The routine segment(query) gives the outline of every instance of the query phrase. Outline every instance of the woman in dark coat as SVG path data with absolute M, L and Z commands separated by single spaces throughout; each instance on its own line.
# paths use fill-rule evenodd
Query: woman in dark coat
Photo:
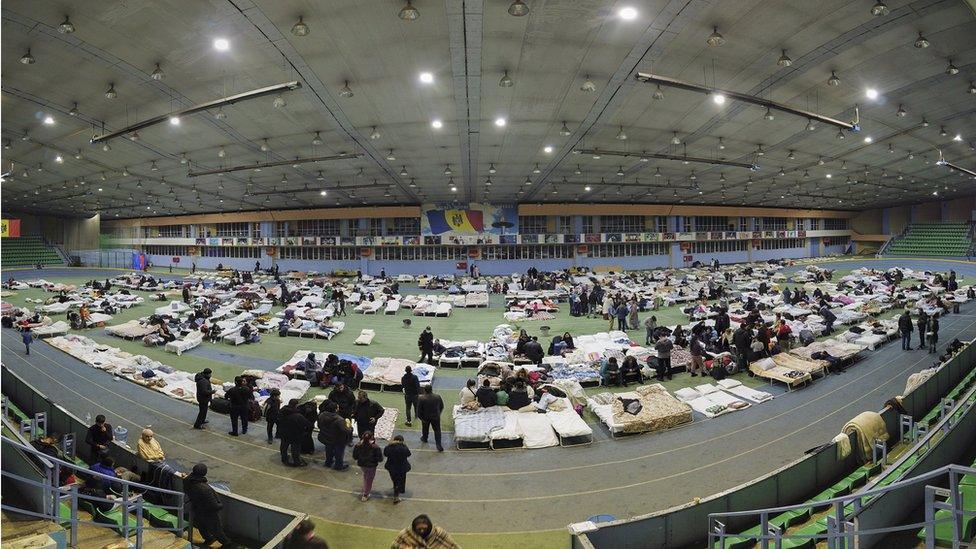
M 360 468 L 363 474 L 363 488 L 360 500 L 364 502 L 368 501 L 377 467 L 384 459 L 382 450 L 376 445 L 375 440 L 371 431 L 366 431 L 360 435 L 361 440 L 354 448 L 352 457 Z
M 392 503 L 396 504 L 401 501 L 400 495 L 405 493 L 405 485 L 407 472 L 412 468 L 408 460 L 411 452 L 405 444 L 402 435 L 396 435 L 386 447 L 383 452 L 386 459 L 385 467 L 388 471 L 393 485 L 394 498 Z

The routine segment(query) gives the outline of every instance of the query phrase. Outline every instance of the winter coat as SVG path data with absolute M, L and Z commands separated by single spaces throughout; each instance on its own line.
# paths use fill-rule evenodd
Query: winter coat
M 277 434 L 283 442 L 301 442 L 304 438 L 312 429 L 312 424 L 296 409 L 287 406 L 281 409 L 277 424 Z
M 196 384 L 196 397 L 198 402 L 201 403 L 209 402 L 212 398 L 214 391 L 210 379 L 208 378 L 201 372 L 196 374 L 194 379 Z
M 397 442 L 393 442 L 384 447 L 383 454 L 386 459 L 384 467 L 391 473 L 405 473 L 411 470 L 411 466 L 408 459 L 411 455 L 411 451 L 405 444 Z
M 351 429 L 346 426 L 346 420 L 335 412 L 324 411 L 318 416 L 317 423 L 319 430 L 318 440 L 322 443 L 328 446 L 336 444 L 344 443 L 349 440 L 351 433 Z
M 417 405 L 417 418 L 423 421 L 433 421 L 439 419 L 444 407 L 442 398 L 438 395 L 433 393 L 427 394 L 425 393 L 419 397 Z
M 360 443 L 354 447 L 352 456 L 358 466 L 368 468 L 376 468 L 384 459 L 382 450 L 374 443 L 368 445 Z
M 356 401 L 354 412 L 354 420 L 357 424 L 368 425 L 376 425 L 372 420 L 377 420 L 383 415 L 385 410 L 381 405 L 374 401 L 368 399 L 364 401 Z
M 190 474 L 183 480 L 184 492 L 188 500 L 192 505 L 192 510 L 197 516 L 204 515 L 213 515 L 219 512 L 223 506 L 219 496 L 216 492 L 207 482 L 207 478 Z

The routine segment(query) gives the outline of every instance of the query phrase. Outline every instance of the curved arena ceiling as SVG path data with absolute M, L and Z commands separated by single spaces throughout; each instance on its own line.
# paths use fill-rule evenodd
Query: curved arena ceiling
M 5 1 L 2 7 L 3 208 L 59 214 L 130 217 L 223 211 L 407 203 L 429 201 L 686 203 L 856 209 L 972 193 L 973 177 L 941 165 L 939 159 L 976 170 L 976 21 L 973 3 L 960 0 L 887 0 L 883 11 L 875 0 L 800 2 L 792 0 L 625 0 L 525 0 L 527 15 L 510 15 L 511 0 L 415 0 L 416 20 L 399 18 L 406 3 L 398 0 L 243 0 Z M 719 106 L 711 95 L 641 83 L 636 73 L 651 73 L 780 103 L 850 122 L 858 104 L 860 133 L 852 133 L 793 114 L 730 99 Z M 284 82 L 298 82 L 299 88 L 168 119 L 172 112 Z M 760 170 L 640 156 L 644 154 L 687 156 L 759 165 Z M 161 122 L 101 143 L 90 143 L 93 136 L 118 131 L 156 116 Z M 343 155 L 353 158 L 294 163 L 294 159 Z M 583 153 L 579 150 L 617 151 L 628 155 Z M 188 177 L 235 167 L 241 170 Z

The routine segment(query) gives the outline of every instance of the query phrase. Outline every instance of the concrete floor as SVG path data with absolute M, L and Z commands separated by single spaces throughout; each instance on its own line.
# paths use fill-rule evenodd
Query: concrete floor
M 312 467 L 296 470 L 280 466 L 276 449 L 263 442 L 263 424 L 257 424 L 246 437 L 228 437 L 226 417 L 212 416 L 212 430 L 200 432 L 189 428 L 196 411 L 191 406 L 127 382 L 120 382 L 46 345 L 36 345 L 30 357 L 23 356 L 17 333 L 3 330 L 1 356 L 5 364 L 50 397 L 78 415 L 105 413 L 110 421 L 134 431 L 151 424 L 169 455 L 188 462 L 207 461 L 213 479 L 227 482 L 234 492 L 273 504 L 302 511 L 329 522 L 397 530 L 423 511 L 453 533 L 520 532 L 553 535 L 568 524 L 599 513 L 622 517 L 648 513 L 734 487 L 799 458 L 806 449 L 828 442 L 850 418 L 862 411 L 879 409 L 886 399 L 901 393 L 908 375 L 931 365 L 934 357 L 922 351 L 902 352 L 896 341 L 872 352 L 844 374 L 829 376 L 804 389 L 778 397 L 769 403 L 662 433 L 610 440 L 602 426 L 596 426 L 597 442 L 586 447 L 488 452 L 433 452 L 419 445 L 415 431 L 403 431 L 414 454 L 406 501 L 395 507 L 389 499 L 377 497 L 365 505 L 356 499 L 361 479 L 355 468 L 342 473 L 321 469 L 321 452 Z M 959 314 L 942 319 L 941 344 L 976 337 L 976 306 L 968 303 Z M 974 265 L 898 261 L 900 265 L 919 269 L 923 265 L 973 276 Z M 390 487 L 389 480 L 381 470 L 373 490 L 386 494 Z M 842 264 L 838 268 L 854 268 L 859 264 Z M 882 262 L 864 264 L 884 268 Z M 57 278 L 49 270 L 44 277 Z

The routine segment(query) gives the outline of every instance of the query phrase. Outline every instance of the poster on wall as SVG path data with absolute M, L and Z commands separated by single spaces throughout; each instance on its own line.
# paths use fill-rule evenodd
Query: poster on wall
M 5 237 L 17 237 L 21 236 L 20 230 L 21 228 L 21 219 L 2 219 L 2 225 L 0 225 L 0 236 Z
M 486 234 L 501 235 L 519 233 L 517 208 L 513 205 L 498 205 L 475 203 L 424 203 L 421 208 L 421 235 L 464 236 Z

